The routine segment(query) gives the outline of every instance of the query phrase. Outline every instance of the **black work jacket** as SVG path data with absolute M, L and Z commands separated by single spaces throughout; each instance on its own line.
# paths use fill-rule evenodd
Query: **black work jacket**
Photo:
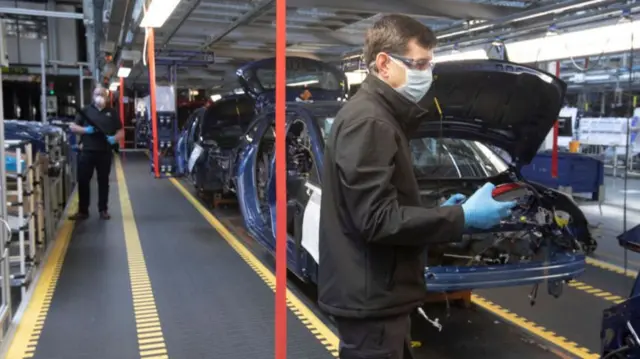
M 95 151 L 107 152 L 111 152 L 112 148 L 105 136 L 113 135 L 122 128 L 121 123 L 115 110 L 106 107 L 101 110 L 91 103 L 81 110 L 91 119 L 91 123 L 84 118 L 81 114 L 77 113 L 75 120 L 75 124 L 82 127 L 94 125 L 95 132 L 91 134 L 85 134 L 81 135 L 80 142 L 82 151 L 97 152 Z M 100 128 L 108 132 L 106 133 L 101 132 Z M 95 129 L 95 124 L 101 127 Z
M 461 206 L 422 208 L 417 180 L 414 173 L 408 138 L 426 113 L 375 76 L 369 75 L 357 93 L 337 114 L 325 147 L 320 219 L 319 292 L 319 304 L 322 309 L 334 316 L 367 318 L 397 315 L 411 312 L 424 301 L 426 294 L 424 271 L 425 265 L 424 254 L 426 245 L 460 240 L 464 224 L 464 216 Z

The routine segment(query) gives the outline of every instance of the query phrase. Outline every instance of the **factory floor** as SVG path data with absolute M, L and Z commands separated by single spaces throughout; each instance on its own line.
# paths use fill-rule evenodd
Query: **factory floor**
M 9 340 L 6 358 L 92 359 L 229 358 L 273 358 L 274 294 L 273 259 L 243 230 L 241 216 L 232 208 L 210 210 L 193 195 L 189 184 L 177 179 L 152 179 L 145 154 L 126 153 L 115 162 L 111 184 L 111 221 L 100 221 L 94 211 L 91 218 L 79 223 L 65 222 L 23 310 L 15 333 Z M 587 215 L 603 222 L 600 246 L 580 281 L 566 285 L 563 297 L 556 299 L 541 291 L 533 307 L 528 298 L 531 287 L 480 291 L 473 294 L 470 308 L 454 304 L 430 305 L 426 312 L 445 326 L 440 332 L 422 318 L 415 317 L 413 331 L 417 358 L 488 358 L 495 359 L 598 358 L 600 321 L 602 310 L 622 300 L 629 291 L 635 272 L 624 273 L 621 268 L 623 252 L 615 247 L 619 214 L 611 205 L 602 210 L 607 214 L 601 217 L 596 206 L 586 206 Z M 332 321 L 317 309 L 314 288 L 290 278 L 288 298 L 288 358 L 308 359 L 337 357 L 339 341 Z M 640 214 L 628 212 L 629 221 L 638 221 Z M 629 255 L 631 267 L 640 260 Z

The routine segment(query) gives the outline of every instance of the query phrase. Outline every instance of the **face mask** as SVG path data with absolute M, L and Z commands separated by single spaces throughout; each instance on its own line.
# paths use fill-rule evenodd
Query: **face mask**
M 392 60 L 403 67 L 404 67 L 406 75 L 406 83 L 402 86 L 395 89 L 398 92 L 413 102 L 417 103 L 419 101 L 426 95 L 433 81 L 432 71 L 431 69 L 421 70 L 410 69 L 402 63 L 392 58 Z
M 100 96 L 95 96 L 94 98 L 94 102 L 96 105 L 97 106 L 101 108 L 105 106 L 105 101 L 104 97 Z

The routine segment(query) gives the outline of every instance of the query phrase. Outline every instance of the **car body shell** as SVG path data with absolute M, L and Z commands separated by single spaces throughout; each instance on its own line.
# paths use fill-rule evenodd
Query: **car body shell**
M 287 88 L 286 121 L 287 134 L 294 126 L 303 126 L 309 141 L 308 149 L 312 160 L 311 177 L 301 180 L 289 166 L 287 171 L 288 213 L 287 223 L 288 229 L 287 248 L 288 268 L 304 281 L 317 282 L 318 257 L 317 253 L 320 198 L 321 194 L 324 137 L 319 118 L 334 117 L 343 103 L 347 91 L 342 81 L 339 86 L 329 89 L 311 89 Z M 256 117 L 242 137 L 228 167 L 231 172 L 228 176 L 236 193 L 244 222 L 249 233 L 270 252 L 275 252 L 276 203 L 275 188 L 275 160 L 265 148 L 272 145 L 275 137 L 273 127 L 275 112 L 273 108 L 274 98 L 273 89 L 254 90 L 260 86 L 255 84 L 256 69 L 273 66 L 273 58 L 246 65 L 238 71 L 239 80 L 247 92 L 256 98 Z M 527 263 L 472 266 L 429 266 L 425 268 L 425 280 L 428 291 L 443 292 L 533 284 L 549 281 L 551 294 L 558 295 L 557 287 L 564 281 L 572 279 L 582 274 L 585 268 L 585 258 L 583 254 L 559 251 L 551 253 L 544 261 L 534 261 Z M 578 221 L 583 230 L 585 238 L 590 237 L 583 214 L 572 199 L 558 192 L 542 188 L 550 196 L 557 199 Z M 512 150 L 531 157 L 531 149 L 514 143 L 514 136 L 506 131 L 499 130 L 488 135 Z M 495 182 L 524 181 L 518 174 L 517 168 L 512 168 L 507 172 L 495 178 L 483 179 Z M 532 69 L 524 69 L 536 76 L 551 76 Z M 455 125 L 462 129 L 466 124 L 456 119 Z M 311 63 L 318 68 L 326 69 L 325 64 Z M 314 60 L 303 59 L 301 63 L 310 63 Z M 310 91 L 312 96 L 304 95 Z M 509 71 L 514 71 L 511 65 Z

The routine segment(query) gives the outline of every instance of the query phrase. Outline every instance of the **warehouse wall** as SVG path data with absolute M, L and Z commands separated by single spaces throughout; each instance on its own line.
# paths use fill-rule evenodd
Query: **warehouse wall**
M 78 54 L 78 48 L 77 23 L 81 20 L 59 19 L 54 19 L 56 34 L 56 42 L 57 58 L 48 57 L 51 60 L 56 60 L 71 63 L 75 63 L 79 61 Z M 40 47 L 41 39 L 37 39 L 27 38 L 23 36 L 19 38 L 14 35 L 7 34 L 7 49 L 9 56 L 9 60 L 12 65 L 31 65 L 40 63 Z M 18 1 L 0 1 L 0 7 L 23 8 L 46 10 L 46 4 L 33 3 Z M 68 5 L 58 5 L 55 10 L 65 12 L 76 12 L 76 7 Z M 49 47 L 48 40 L 45 39 L 48 53 L 54 53 Z M 48 10 L 54 10 L 50 8 Z

